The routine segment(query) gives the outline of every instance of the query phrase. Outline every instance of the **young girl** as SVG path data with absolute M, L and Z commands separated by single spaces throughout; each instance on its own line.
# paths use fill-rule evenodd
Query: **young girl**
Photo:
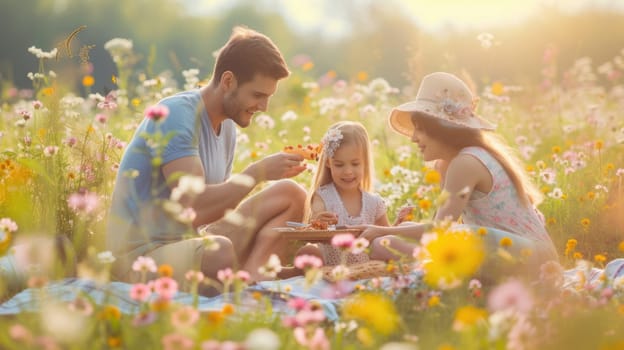
M 541 194 L 525 173 L 519 161 L 505 144 L 502 138 L 493 133 L 494 125 L 475 114 L 475 100 L 470 90 L 460 79 L 448 73 L 438 72 L 424 77 L 415 100 L 396 107 L 389 116 L 389 122 L 392 129 L 400 134 L 408 137 L 418 145 L 424 161 L 435 161 L 435 167 L 442 175 L 444 189 L 451 195 L 437 210 L 434 220 L 450 219 L 454 221 L 459 220 L 476 230 L 482 227 L 486 229 L 486 246 L 491 254 L 498 249 L 501 239 L 507 237 L 512 240 L 511 253 L 519 257 L 523 252 L 531 268 L 539 267 L 544 261 L 557 259 L 556 250 L 545 228 L 543 217 L 535 207 L 540 202 Z M 371 241 L 371 259 L 389 260 L 397 257 L 383 244 L 390 242 L 391 247 L 405 254 L 411 255 L 418 239 L 429 228 L 430 224 L 407 222 L 395 227 L 366 226 L 361 236 Z
M 339 226 L 344 225 L 352 225 L 373 224 L 381 226 L 389 226 L 384 200 L 379 195 L 371 193 L 373 177 L 373 163 L 367 130 L 360 122 L 342 121 L 330 126 L 322 141 L 323 147 L 320 156 L 317 170 L 314 176 L 306 204 L 307 210 L 306 221 L 318 220 Z M 341 263 L 341 253 L 339 249 L 328 244 L 306 245 L 299 250 L 297 255 L 306 254 L 321 256 L 325 265 L 337 265 Z M 347 255 L 346 263 L 350 264 L 368 261 L 370 257 L 365 253 Z

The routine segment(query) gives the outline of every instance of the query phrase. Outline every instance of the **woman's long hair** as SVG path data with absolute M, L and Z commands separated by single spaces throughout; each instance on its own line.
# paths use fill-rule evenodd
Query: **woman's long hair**
M 361 123 L 353 121 L 340 121 L 330 126 L 328 130 L 339 130 L 342 135 L 339 146 L 334 151 L 345 145 L 355 144 L 362 153 L 363 157 L 364 169 L 360 185 L 362 191 L 370 192 L 372 189 L 374 174 L 373 158 L 370 149 L 370 142 L 367 130 Z M 321 186 L 331 183 L 332 179 L 329 167 L 329 158 L 327 145 L 323 145 L 319 158 L 318 165 L 312 180 L 311 186 L 308 192 L 304 210 L 304 223 L 310 219 L 311 201 L 314 194 Z
M 525 171 L 522 166 L 522 162 L 515 151 L 507 143 L 500 135 L 490 131 L 450 126 L 445 125 L 440 121 L 424 114 L 414 113 L 412 117 L 416 122 L 419 129 L 423 130 L 428 136 L 440 140 L 458 151 L 466 147 L 475 146 L 483 148 L 495 158 L 501 165 L 513 183 L 520 199 L 528 208 L 531 204 L 537 206 L 543 200 L 543 195 L 531 180 Z

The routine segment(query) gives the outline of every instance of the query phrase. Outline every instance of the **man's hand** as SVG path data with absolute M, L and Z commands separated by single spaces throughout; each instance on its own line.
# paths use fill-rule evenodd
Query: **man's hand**
M 299 174 L 307 168 L 305 164 L 302 164 L 303 156 L 296 154 L 291 154 L 283 152 L 279 152 L 268 156 L 250 165 L 248 174 L 254 177 L 258 182 L 263 181 L 278 180 L 293 177 Z

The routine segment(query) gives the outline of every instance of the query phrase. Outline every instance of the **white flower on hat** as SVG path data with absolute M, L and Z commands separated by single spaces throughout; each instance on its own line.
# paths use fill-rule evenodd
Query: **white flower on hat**
M 335 151 L 339 147 L 343 137 L 342 132 L 338 129 L 329 129 L 323 137 L 321 141 L 323 147 L 326 151 L 328 158 L 333 158 Z

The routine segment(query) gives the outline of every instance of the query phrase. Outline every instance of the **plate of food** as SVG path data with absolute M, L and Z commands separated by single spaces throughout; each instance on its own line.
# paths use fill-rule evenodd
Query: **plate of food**
M 313 222 L 311 224 L 289 223 L 289 227 L 281 227 L 274 229 L 277 231 L 283 233 L 284 237 L 290 240 L 296 240 L 310 242 L 329 242 L 334 236 L 339 234 L 350 233 L 357 236 L 361 233 L 360 229 L 329 225 L 325 223 Z

